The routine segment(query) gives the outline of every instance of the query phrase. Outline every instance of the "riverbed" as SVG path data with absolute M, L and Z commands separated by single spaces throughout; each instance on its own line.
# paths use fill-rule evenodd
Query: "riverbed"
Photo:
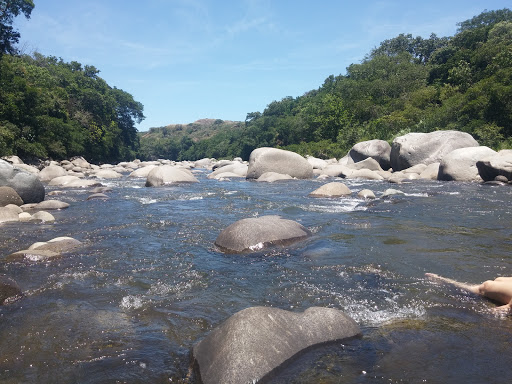
M 336 199 L 307 197 L 309 193 L 327 181 L 312 180 L 260 183 L 237 179 L 222 181 L 207 179 L 208 171 L 200 171 L 197 184 L 152 188 L 143 187 L 145 180 L 124 178 L 102 183 L 113 188 L 108 200 L 86 200 L 88 193 L 83 190 L 67 190 L 55 198 L 70 203 L 70 208 L 53 212 L 55 224 L 9 223 L 0 226 L 0 271 L 15 279 L 26 295 L 15 303 L 0 307 L 0 383 L 196 383 L 198 378 L 191 368 L 191 347 L 238 310 L 253 306 L 270 306 L 300 312 L 313 305 L 341 309 L 360 324 L 363 336 L 309 350 L 278 372 L 271 383 L 509 383 L 512 378 L 512 318 L 493 315 L 495 304 L 458 289 L 430 281 L 423 276 L 428 271 L 462 281 L 474 283 L 511 274 L 512 233 L 511 208 L 512 187 L 453 182 L 417 181 L 395 185 L 380 181 L 342 180 L 354 193 L 351 197 Z M 297 221 L 309 229 L 314 236 L 291 246 L 241 255 L 223 254 L 213 244 L 220 231 L 239 219 L 270 214 Z M 47 262 L 4 262 L 4 257 L 37 241 L 46 241 L 59 236 L 71 236 L 85 245 L 58 259 Z M 355 196 L 360 189 L 372 189 L 378 197 L 374 200 L 361 200 Z M 378 198 L 388 188 L 400 189 L 406 194 L 384 199 Z

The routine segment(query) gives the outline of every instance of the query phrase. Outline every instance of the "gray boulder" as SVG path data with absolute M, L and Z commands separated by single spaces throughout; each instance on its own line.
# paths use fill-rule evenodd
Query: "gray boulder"
M 22 292 L 20 288 L 16 282 L 12 279 L 4 275 L 0 275 L 0 305 L 3 305 L 11 301 L 13 301 L 17 298 L 22 296 Z
M 0 208 L 9 204 L 13 204 L 18 206 L 23 205 L 23 201 L 16 191 L 12 188 L 7 186 L 0 186 Z
M 154 165 L 148 165 L 146 166 L 145 166 L 135 170 L 128 175 L 128 177 L 133 178 L 147 178 L 147 177 L 151 170 L 158 166 Z
M 248 218 L 237 221 L 226 228 L 220 233 L 215 241 L 215 245 L 221 249 L 224 253 L 240 253 L 260 250 L 268 246 L 275 245 L 287 245 L 306 238 L 310 236 L 311 232 L 300 224 L 291 220 L 284 219 L 278 216 L 263 216 L 256 218 Z
M 67 171 L 62 167 L 57 165 L 51 165 L 44 168 L 39 172 L 38 177 L 41 181 L 46 182 L 47 182 L 57 177 L 64 176 L 68 175 Z
M 344 184 L 339 182 L 330 182 L 332 183 L 325 184 L 309 194 L 310 197 L 339 197 L 351 195 L 352 191 Z
M 248 166 L 245 164 L 237 162 L 232 163 L 221 167 L 217 167 L 213 172 L 208 175 L 208 178 L 213 178 L 213 179 L 217 178 L 216 176 L 223 173 L 232 173 L 245 178 L 247 174 Z
M 372 158 L 368 158 L 352 164 L 348 165 L 349 168 L 356 170 L 360 170 L 365 169 L 375 171 L 383 171 L 378 161 Z
M 44 223 L 52 223 L 55 221 L 55 217 L 53 215 L 46 211 L 38 211 L 31 216 L 30 221 L 36 221 Z
M 468 147 L 475 147 L 479 146 L 478 142 L 468 133 L 456 131 L 437 131 L 429 133 L 410 133 L 406 135 L 398 137 L 393 141 L 391 148 L 391 165 L 394 171 L 398 171 L 409 168 L 415 165 L 420 164 L 428 165 L 442 160 L 444 156 L 456 149 Z
M 45 261 L 60 257 L 64 254 L 69 252 L 82 245 L 80 241 L 70 237 L 59 237 L 45 242 L 38 242 L 31 245 L 28 249 L 19 251 L 11 254 L 7 257 L 7 261 L 17 261 L 22 260 L 38 262 L 39 261 Z
M 249 165 L 247 175 L 247 179 L 258 179 L 264 172 L 273 172 L 290 175 L 292 177 L 300 179 L 307 179 L 313 177 L 313 167 L 307 160 L 298 154 L 293 152 L 274 148 L 263 147 L 253 150 L 249 159 Z
M 41 210 L 56 210 L 65 209 L 69 207 L 71 205 L 68 203 L 57 200 L 46 200 L 37 204 L 34 208 L 34 209 Z
M 15 168 L 7 162 L 3 160 L 0 160 L 0 186 L 7 186 L 14 189 L 25 203 L 37 203 L 44 200 L 45 194 L 45 189 L 43 184 L 35 175 Z
M 260 182 L 274 182 L 279 181 L 294 180 L 294 178 L 289 175 L 286 174 L 282 174 L 274 172 L 265 172 L 255 181 Z
M 193 355 L 198 365 L 201 379 L 204 384 L 227 384 L 254 383 L 261 380 L 305 349 L 324 343 L 331 342 L 358 336 L 361 332 L 355 321 L 337 309 L 318 307 L 311 307 L 300 313 L 292 312 L 270 307 L 251 307 L 236 313 L 215 329 L 204 339 L 194 346 Z
M 350 166 L 338 164 L 331 164 L 321 170 L 321 175 L 326 175 L 332 177 L 340 177 L 344 178 L 351 174 L 354 170 L 348 167 Z
M 117 179 L 122 177 L 123 175 L 113 169 L 107 169 L 102 169 L 98 171 L 97 170 L 94 174 L 95 177 L 105 179 Z
M 11 207 L 0 207 L 0 223 L 7 222 L 12 222 L 19 221 L 19 215 L 15 210 L 10 208 Z
M 478 147 L 460 148 L 453 151 L 446 155 L 441 161 L 438 173 L 438 180 L 451 181 L 482 181 L 476 165 L 477 161 L 483 160 L 498 154 L 493 150 L 484 146 Z
M 476 165 L 480 176 L 484 181 L 491 181 L 495 180 L 497 176 L 504 176 L 508 181 L 512 180 L 512 150 L 504 150 L 499 152 L 490 158 L 477 161 Z
M 387 170 L 391 167 L 390 154 L 391 156 L 391 147 L 387 141 L 381 140 L 370 140 L 355 144 L 349 152 L 349 157 L 352 158 L 355 163 L 360 162 L 368 158 L 371 158 L 377 161 L 382 169 Z
M 162 165 L 151 170 L 147 177 L 146 183 L 146 187 L 153 187 L 181 183 L 197 183 L 198 181 L 192 174 L 191 172 L 185 169 L 181 168 L 174 167 L 170 165 Z
M 422 179 L 433 180 L 437 180 L 439 172 L 440 163 L 435 162 L 437 163 L 432 163 L 427 166 L 418 176 Z
M 364 199 L 375 199 L 376 197 L 373 191 L 368 189 L 364 189 L 358 192 L 357 196 Z

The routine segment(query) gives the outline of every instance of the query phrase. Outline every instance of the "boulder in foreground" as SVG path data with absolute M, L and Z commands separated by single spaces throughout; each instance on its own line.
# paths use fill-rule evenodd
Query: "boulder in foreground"
M 200 376 L 204 384 L 224 383 L 222 384 L 254 383 L 261 380 L 305 349 L 323 343 L 354 337 L 360 334 L 360 329 L 356 322 L 342 312 L 333 308 L 313 307 L 306 309 L 302 314 L 271 307 L 251 307 L 236 313 L 215 329 L 204 339 L 194 346 L 193 351 L 194 358 L 198 365 Z
M 253 150 L 249 159 L 249 165 L 247 173 L 247 179 L 257 179 L 263 174 L 267 172 L 272 172 L 289 175 L 294 178 L 303 179 L 313 178 L 313 167 L 305 158 L 298 154 L 293 152 L 280 149 L 265 147 L 264 147 Z
M 287 245 L 306 238 L 310 236 L 311 232 L 306 228 L 295 221 L 284 219 L 279 216 L 263 216 L 256 218 L 248 218 L 237 221 L 226 228 L 220 233 L 215 241 L 215 245 L 219 247 L 224 253 L 237 253 L 257 251 L 269 246 L 276 245 Z

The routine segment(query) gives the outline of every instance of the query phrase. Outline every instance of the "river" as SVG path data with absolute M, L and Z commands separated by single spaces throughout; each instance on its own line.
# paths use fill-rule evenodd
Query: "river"
M 84 190 L 68 190 L 55 198 L 72 204 L 68 209 L 51 212 L 57 218 L 55 224 L 11 223 L 0 226 L 0 257 L 59 236 L 71 236 L 83 242 L 84 246 L 51 262 L 0 262 L 0 271 L 15 279 L 26 294 L 23 299 L 0 308 L 0 383 L 196 383 L 197 377 L 190 369 L 192 346 L 230 316 L 246 307 L 264 305 L 298 312 L 312 306 L 336 307 L 354 318 L 362 328 L 362 337 L 309 350 L 277 373 L 271 383 L 509 383 L 512 379 L 512 319 L 495 316 L 490 310 L 496 305 L 461 290 L 424 279 L 425 272 L 432 272 L 463 281 L 475 283 L 511 273 L 512 248 L 511 187 L 471 183 L 420 181 L 395 185 L 379 181 L 344 180 L 355 196 L 339 199 L 312 198 L 307 195 L 326 181 L 311 180 L 265 183 L 236 180 L 225 182 L 208 179 L 206 170 L 196 174 L 201 183 L 159 188 L 144 188 L 144 180 L 127 178 L 103 183 L 113 188 L 108 200 L 88 200 Z M 310 239 L 285 248 L 275 248 L 252 254 L 228 255 L 219 252 L 213 244 L 221 230 L 241 218 L 275 214 L 301 223 L 314 233 Z M 390 187 L 402 190 L 405 195 L 365 202 L 355 197 L 359 189 L 370 188 L 377 196 Z

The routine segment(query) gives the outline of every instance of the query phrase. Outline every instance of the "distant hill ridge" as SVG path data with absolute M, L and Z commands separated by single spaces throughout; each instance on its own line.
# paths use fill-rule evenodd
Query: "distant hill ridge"
M 204 118 L 188 124 L 172 124 L 162 127 L 151 127 L 148 132 L 141 132 L 140 137 L 145 140 L 158 139 L 169 137 L 170 138 L 179 139 L 183 137 L 189 137 L 194 142 L 209 138 L 224 130 L 228 130 L 240 128 L 243 122 L 217 119 Z

